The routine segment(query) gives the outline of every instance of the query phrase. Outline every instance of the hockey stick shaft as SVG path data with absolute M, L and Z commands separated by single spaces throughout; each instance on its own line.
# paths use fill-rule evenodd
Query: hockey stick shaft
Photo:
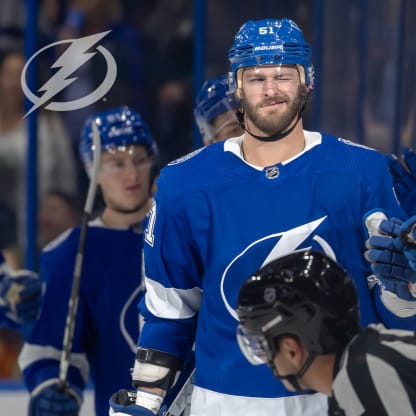
M 173 401 L 166 412 L 163 416 L 181 416 L 185 410 L 190 404 L 193 388 L 194 383 L 193 383 L 195 371 L 195 367 L 191 372 L 189 376 Z
M 79 297 L 79 292 L 82 270 L 87 230 L 93 207 L 97 186 L 97 178 L 99 169 L 99 165 L 101 153 L 101 142 L 97 126 L 94 121 L 92 124 L 93 138 L 93 162 L 89 185 L 80 229 L 80 233 L 74 269 L 71 291 L 68 306 L 68 310 L 66 318 L 61 356 L 59 370 L 59 385 L 62 390 L 67 386 L 67 376 L 70 363 L 70 357 L 72 348 Z

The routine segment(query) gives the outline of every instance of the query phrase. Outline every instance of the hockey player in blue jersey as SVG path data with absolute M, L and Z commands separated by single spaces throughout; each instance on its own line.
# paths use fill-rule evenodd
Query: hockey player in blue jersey
M 389 168 L 392 175 L 393 176 L 394 188 L 399 201 L 404 210 L 409 217 L 416 214 L 416 153 L 411 148 L 404 148 L 401 153 L 397 156 L 394 155 L 388 156 L 389 162 Z
M 225 75 L 206 80 L 201 87 L 196 99 L 194 111 L 194 117 L 205 146 L 232 137 L 243 134 L 239 125 L 236 113 L 239 103 L 234 93 L 230 91 L 228 83 L 228 77 Z
M 37 274 L 28 270 L 20 270 L 14 271 L 9 267 L 0 251 L 0 327 L 18 328 L 23 324 L 31 323 L 37 318 L 41 301 L 42 283 Z
M 127 107 L 120 107 L 95 114 L 86 121 L 81 137 L 80 153 L 88 172 L 91 167 L 93 154 L 92 145 L 92 122 L 97 124 L 102 145 L 98 183 L 105 205 L 103 212 L 89 224 L 87 232 L 74 337 L 67 379 L 69 386 L 66 391 L 60 391 L 57 386 L 65 323 L 79 237 L 79 227 L 64 233 L 44 249 L 41 256 L 41 276 L 46 282 L 46 291 L 40 317 L 22 351 L 19 361 L 25 383 L 30 393 L 29 416 L 63 415 L 68 416 L 78 415 L 86 382 L 91 376 L 95 392 L 95 411 L 97 416 L 108 414 L 108 396 L 121 385 L 130 386 L 129 370 L 133 364 L 139 330 L 137 304 L 143 293 L 142 276 L 142 249 L 143 243 L 142 222 L 151 205 L 150 190 L 157 166 L 157 148 L 146 124 L 138 113 Z
M 310 48 L 298 26 L 287 18 L 250 21 L 241 27 L 229 52 L 232 85 L 241 101 L 240 122 L 245 131 L 243 135 L 210 145 L 171 163 L 161 171 L 154 204 L 150 212 L 144 245 L 146 294 L 141 306 L 145 321 L 140 335 L 132 379 L 137 390 L 136 405 L 124 399 L 128 395 L 116 394 L 110 399 L 110 411 L 114 415 L 153 416 L 195 341 L 196 372 L 191 407 L 191 416 L 272 416 L 309 416 L 326 414 L 326 398 L 321 394 L 297 394 L 287 391 L 281 382 L 275 379 L 266 366 L 251 366 L 239 350 L 235 337 L 238 320 L 235 310 L 238 291 L 245 278 L 273 259 L 300 249 L 311 248 L 325 252 L 344 266 L 353 278 L 359 294 L 361 325 L 382 321 L 389 327 L 413 327 L 415 319 L 395 315 L 379 296 L 379 291 L 370 287 L 366 277 L 371 274 L 370 265 L 363 256 L 368 233 L 363 224 L 363 215 L 374 209 L 384 210 L 388 216 L 404 217 L 392 190 L 392 180 L 384 156 L 376 151 L 324 133 L 306 131 L 303 127 L 302 113 L 313 84 L 313 71 Z

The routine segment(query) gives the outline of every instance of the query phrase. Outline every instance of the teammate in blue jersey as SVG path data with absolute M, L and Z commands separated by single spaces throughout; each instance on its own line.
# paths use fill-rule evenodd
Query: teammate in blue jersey
M 395 192 L 401 205 L 408 216 L 416 215 L 416 153 L 411 148 L 404 148 L 401 153 L 397 156 L 394 155 L 388 156 L 389 162 L 389 168 L 393 178 Z
M 150 190 L 157 166 L 157 148 L 146 124 L 138 113 L 127 107 L 120 107 L 95 114 L 86 121 L 81 137 L 80 152 L 88 172 L 92 162 L 92 122 L 97 124 L 102 145 L 98 183 L 105 205 L 103 212 L 90 223 L 87 231 L 80 287 L 79 301 L 67 380 L 70 387 L 65 391 L 60 391 L 57 386 L 65 323 L 79 237 L 79 228 L 70 229 L 44 248 L 41 257 L 41 275 L 46 282 L 46 291 L 40 317 L 22 351 L 19 361 L 25 383 L 31 395 L 29 406 L 29 416 L 64 415 L 69 416 L 78 415 L 86 382 L 92 377 L 95 393 L 95 411 L 97 416 L 108 414 L 108 396 L 121 385 L 130 386 L 129 369 L 133 366 L 139 329 L 137 304 L 143 294 L 142 275 L 142 249 L 143 243 L 142 222 L 151 205 Z
M 37 274 L 28 270 L 21 270 L 13 271 L 6 262 L 2 253 L 0 251 L 0 327 L 18 328 L 23 324 L 31 323 L 37 318 L 41 301 L 42 283 Z
M 109 400 L 113 415 L 151 416 L 156 413 L 182 362 L 195 342 L 196 373 L 191 408 L 191 416 L 290 415 L 322 415 L 327 411 L 326 397 L 321 394 L 298 394 L 287 391 L 281 382 L 275 379 L 266 366 L 251 366 L 241 353 L 235 338 L 238 319 L 235 310 L 238 292 L 244 278 L 275 258 L 300 249 L 311 248 L 325 252 L 344 266 L 353 278 L 359 293 L 361 325 L 383 321 L 389 327 L 412 327 L 416 318 L 396 316 L 382 301 L 377 287 L 370 288 L 367 279 L 372 270 L 363 255 L 368 234 L 363 224 L 363 215 L 374 209 L 384 210 L 388 216 L 404 217 L 392 190 L 392 180 L 383 154 L 331 135 L 303 130 L 302 113 L 313 84 L 313 71 L 310 48 L 298 26 L 291 19 L 250 21 L 241 27 L 229 52 L 232 85 L 241 101 L 240 122 L 245 131 L 243 135 L 210 145 L 171 163 L 162 170 L 145 234 L 146 295 L 140 306 L 145 322 L 140 335 L 132 379 L 137 389 L 136 404 L 122 400 L 126 395 L 116 394 Z
M 194 117 L 205 146 L 218 141 L 222 141 L 228 138 L 243 134 L 239 125 L 236 113 L 239 103 L 234 93 L 230 91 L 228 83 L 228 77 L 224 75 L 206 80 L 201 87 L 196 99 L 194 111 Z

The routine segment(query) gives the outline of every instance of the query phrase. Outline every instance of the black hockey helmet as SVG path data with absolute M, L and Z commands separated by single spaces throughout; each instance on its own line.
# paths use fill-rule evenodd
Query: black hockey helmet
M 237 305 L 237 312 L 240 322 L 237 331 L 237 338 L 241 349 L 246 358 L 253 364 L 270 364 L 278 351 L 277 340 L 281 335 L 292 335 L 299 339 L 307 351 L 313 356 L 335 352 L 344 347 L 355 333 L 359 331 L 358 299 L 354 284 L 348 274 L 339 264 L 323 253 L 311 249 L 292 253 L 270 262 L 247 279 L 240 289 Z

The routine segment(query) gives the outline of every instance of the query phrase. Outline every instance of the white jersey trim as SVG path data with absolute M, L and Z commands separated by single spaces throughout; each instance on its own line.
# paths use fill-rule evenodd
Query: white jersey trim
M 19 366 L 22 372 L 29 366 L 38 361 L 46 359 L 52 359 L 60 362 L 62 351 L 49 345 L 47 346 L 41 346 L 33 344 L 25 343 L 19 356 L 18 361 Z M 89 364 L 85 354 L 79 353 L 71 353 L 70 360 L 70 364 L 79 370 L 85 382 L 87 382 L 89 377 Z
M 381 288 L 381 293 L 380 297 L 382 302 L 387 309 L 395 315 L 401 318 L 407 318 L 412 317 L 416 315 L 416 299 L 413 301 L 406 300 L 398 297 L 397 295 L 392 292 L 382 289 Z
M 327 397 L 320 393 L 313 394 L 275 398 L 266 398 L 237 396 L 224 394 L 205 389 L 195 386 L 192 395 L 190 416 L 245 416 L 249 415 L 262 416 L 278 415 L 281 416 L 321 416 L 327 414 Z
M 257 170 L 263 171 L 264 167 L 254 165 L 244 160 L 241 149 L 241 144 L 244 137 L 244 133 L 242 136 L 235 137 L 228 139 L 224 142 L 224 151 L 228 151 L 234 154 L 238 157 L 245 163 Z M 303 150 L 299 153 L 290 159 L 286 160 L 281 163 L 283 165 L 287 164 L 294 160 L 322 142 L 322 137 L 321 133 L 317 132 L 312 132 L 303 130 L 305 139 L 305 146 Z
M 185 289 L 167 288 L 154 280 L 147 277 L 145 277 L 146 294 L 145 299 L 146 306 L 152 314 L 160 318 L 173 319 L 184 319 L 192 317 L 196 314 L 199 309 L 201 302 L 202 290 L 197 287 L 190 289 Z
M 65 241 L 74 229 L 75 228 L 71 228 L 67 230 L 66 230 L 53 240 L 47 244 L 45 246 L 42 250 L 44 252 L 52 251 L 54 249 L 58 246 L 64 241 Z M 100 217 L 97 217 L 89 222 L 88 225 L 92 227 L 106 227 L 104 223 L 102 221 Z

